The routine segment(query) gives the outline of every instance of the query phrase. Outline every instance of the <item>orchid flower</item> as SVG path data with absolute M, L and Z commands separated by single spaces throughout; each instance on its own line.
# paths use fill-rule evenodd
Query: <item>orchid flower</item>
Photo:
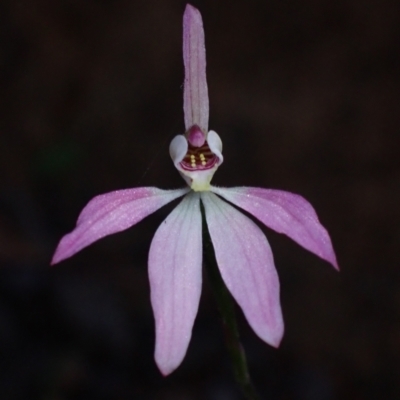
M 312 206 L 301 196 L 280 190 L 246 187 L 225 188 L 212 186 L 210 182 L 215 172 L 223 162 L 221 139 L 216 132 L 208 129 L 209 109 L 203 24 L 200 12 L 191 5 L 187 5 L 184 13 L 183 24 L 183 51 L 185 71 L 184 92 L 184 102 L 185 134 L 176 136 L 170 144 L 170 154 L 176 168 L 187 183 L 187 187 L 174 190 L 164 190 L 152 187 L 143 187 L 116 191 L 97 196 L 91 200 L 81 212 L 74 230 L 62 238 L 52 259 L 53 265 L 71 256 L 92 243 L 106 236 L 129 228 L 171 201 L 183 196 L 183 200 L 167 217 L 157 230 L 151 243 L 148 262 L 152 306 L 155 318 L 156 335 L 155 360 L 162 374 L 167 375 L 178 367 L 186 354 L 199 304 L 202 281 L 202 221 L 200 201 L 204 207 L 207 224 L 221 276 L 233 297 L 241 308 L 250 326 L 261 339 L 274 347 L 278 347 L 282 337 L 284 328 L 279 295 L 279 282 L 270 246 L 264 234 L 256 224 L 229 203 L 243 209 L 270 228 L 289 237 L 300 245 L 338 268 L 330 238 L 326 230 L 320 223 Z

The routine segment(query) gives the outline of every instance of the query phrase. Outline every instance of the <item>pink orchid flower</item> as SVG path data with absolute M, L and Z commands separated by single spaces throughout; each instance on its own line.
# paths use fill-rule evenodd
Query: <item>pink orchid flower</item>
M 256 224 L 228 203 L 236 205 L 251 214 L 271 229 L 286 235 L 305 248 L 338 268 L 330 238 L 326 230 L 320 223 L 312 206 L 301 196 L 284 191 L 249 187 L 222 188 L 209 185 L 213 175 L 223 161 L 221 139 L 215 131 L 208 131 L 209 105 L 206 77 L 206 66 L 204 36 L 201 13 L 190 5 L 186 5 L 183 22 L 183 50 L 185 70 L 184 97 L 185 135 L 177 135 L 170 144 L 170 154 L 175 166 L 187 183 L 189 187 L 175 190 L 163 190 L 152 187 L 146 187 L 115 191 L 94 197 L 81 212 L 74 230 L 62 238 L 52 259 L 52 264 L 58 263 L 105 236 L 127 229 L 168 203 L 179 197 L 184 196 L 180 204 L 174 209 L 157 230 L 151 244 L 148 261 L 152 308 L 154 312 L 156 329 L 155 360 L 161 372 L 166 376 L 178 367 L 186 354 L 199 304 L 202 281 L 202 223 L 200 200 L 204 206 L 207 225 L 212 240 L 219 269 L 225 284 L 240 307 L 253 330 L 262 340 L 275 347 L 280 344 L 284 328 L 279 295 L 279 282 L 270 246 L 264 234 Z

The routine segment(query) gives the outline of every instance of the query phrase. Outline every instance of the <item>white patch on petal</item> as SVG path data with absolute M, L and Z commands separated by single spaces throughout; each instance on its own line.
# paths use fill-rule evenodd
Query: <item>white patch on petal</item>
M 177 167 L 178 164 L 182 161 L 186 154 L 188 150 L 188 143 L 184 135 L 178 135 L 173 138 L 173 139 L 170 144 L 169 148 L 169 152 L 175 166 Z
M 219 161 L 218 165 L 221 165 L 223 161 L 222 150 L 222 141 L 220 137 L 215 131 L 211 130 L 208 133 L 207 138 L 207 142 L 209 146 L 211 151 L 219 158 Z

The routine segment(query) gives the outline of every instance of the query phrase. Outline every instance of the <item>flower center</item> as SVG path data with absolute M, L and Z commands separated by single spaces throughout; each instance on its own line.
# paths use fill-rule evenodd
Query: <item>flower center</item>
M 205 170 L 213 168 L 218 161 L 218 157 L 212 153 L 209 147 L 207 142 L 205 141 L 201 147 L 197 147 L 193 146 L 189 143 L 188 150 L 184 158 L 180 163 L 181 167 L 185 170 L 190 171 L 198 171 Z

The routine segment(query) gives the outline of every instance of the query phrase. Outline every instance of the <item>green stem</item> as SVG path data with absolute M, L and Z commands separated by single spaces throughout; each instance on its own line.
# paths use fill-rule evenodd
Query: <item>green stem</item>
M 230 355 L 234 370 L 235 378 L 241 389 L 246 399 L 251 400 L 258 400 L 260 399 L 251 381 L 248 367 L 245 352 L 241 343 L 235 313 L 235 306 L 232 298 L 221 277 L 218 267 L 211 239 L 206 222 L 204 206 L 201 203 L 201 208 L 203 223 L 203 243 L 204 263 L 207 270 L 212 288 L 215 295 L 219 310 L 222 317 L 224 327 L 226 344 Z

